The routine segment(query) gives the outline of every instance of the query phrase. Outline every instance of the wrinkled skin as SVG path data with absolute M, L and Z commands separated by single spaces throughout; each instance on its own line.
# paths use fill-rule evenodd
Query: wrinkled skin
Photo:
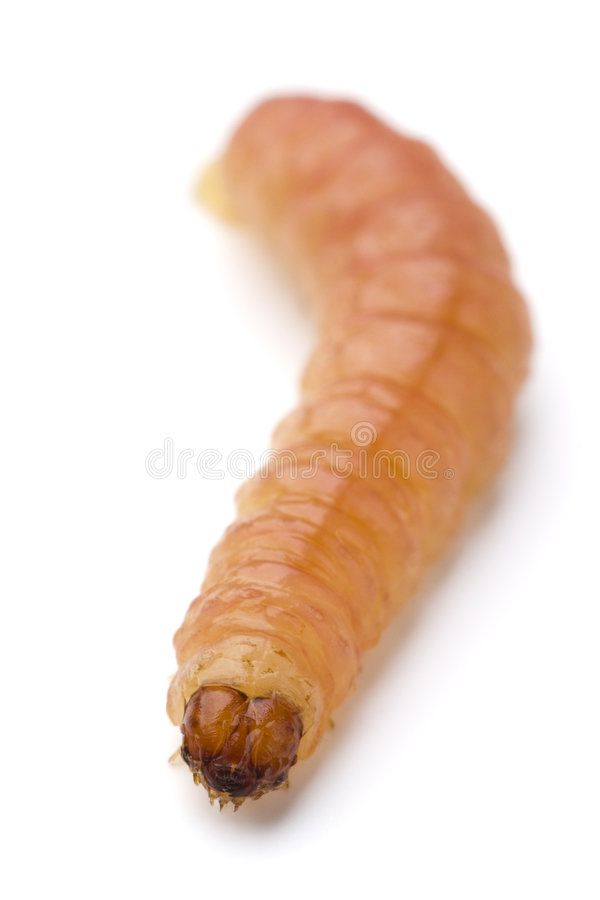
M 264 239 L 310 301 L 317 317 L 317 344 L 303 377 L 300 403 L 275 430 L 274 447 L 289 452 L 295 466 L 260 475 L 245 484 L 238 495 L 238 516 L 212 554 L 204 584 L 174 639 L 179 667 L 170 691 L 169 712 L 178 725 L 184 715 L 184 755 L 206 783 L 232 796 L 253 795 L 277 784 L 295 751 L 290 748 L 299 732 L 290 713 L 280 733 L 274 697 L 287 702 L 303 722 L 298 757 L 309 755 L 357 677 L 362 653 L 376 642 L 391 617 L 415 591 L 428 567 L 449 545 L 473 499 L 502 464 L 509 442 L 514 401 L 527 368 L 531 337 L 525 305 L 511 280 L 509 262 L 496 227 L 427 145 L 394 132 L 354 103 L 285 96 L 261 104 L 238 127 L 217 168 L 221 207 Z M 222 684 L 222 692 L 198 707 L 189 699 L 205 683 Z M 346 452 L 351 474 L 341 474 L 334 447 Z M 226 685 L 263 700 L 244 700 Z

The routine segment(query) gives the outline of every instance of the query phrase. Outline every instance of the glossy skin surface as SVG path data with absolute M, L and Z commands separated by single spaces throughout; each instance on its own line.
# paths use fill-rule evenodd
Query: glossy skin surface
M 203 683 L 233 686 L 252 697 L 277 693 L 300 712 L 304 729 L 298 756 L 312 753 L 335 707 L 344 700 L 357 675 L 361 654 L 376 642 L 390 617 L 413 594 L 429 564 L 446 548 L 476 492 L 481 491 L 504 459 L 509 441 L 513 402 L 527 367 L 531 337 L 524 303 L 511 281 L 508 259 L 495 227 L 428 146 L 395 133 L 354 103 L 283 97 L 259 105 L 237 129 L 221 161 L 220 178 L 238 220 L 264 237 L 315 307 L 318 342 L 303 377 L 301 403 L 275 430 L 274 447 L 291 453 L 294 464 L 246 482 L 238 496 L 238 516 L 212 554 L 204 584 L 174 639 L 180 668 L 169 694 L 169 715 L 180 724 L 188 700 Z M 334 447 L 345 452 L 351 471 L 341 475 Z

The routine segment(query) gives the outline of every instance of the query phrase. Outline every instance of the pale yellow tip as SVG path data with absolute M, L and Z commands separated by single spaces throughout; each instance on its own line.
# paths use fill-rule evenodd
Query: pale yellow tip
M 220 218 L 233 223 L 237 222 L 237 217 L 228 196 L 223 171 L 221 160 L 216 160 L 203 170 L 195 186 L 194 193 L 195 197 L 215 215 Z

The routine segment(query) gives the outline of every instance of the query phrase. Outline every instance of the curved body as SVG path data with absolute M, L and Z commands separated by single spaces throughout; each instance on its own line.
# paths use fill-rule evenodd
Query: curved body
M 314 306 L 318 332 L 317 344 L 303 377 L 301 403 L 275 430 L 274 448 L 289 451 L 280 470 L 260 474 L 240 489 L 237 517 L 212 554 L 204 584 L 175 637 L 179 670 L 171 686 L 167 708 L 174 723 L 181 724 L 188 699 L 204 684 L 230 684 L 252 698 L 280 694 L 299 709 L 303 727 L 298 756 L 307 756 L 315 748 L 334 708 L 343 701 L 355 681 L 362 653 L 376 642 L 391 616 L 414 592 L 426 570 L 455 534 L 473 496 L 484 487 L 504 459 L 509 440 L 513 403 L 527 366 L 531 337 L 524 302 L 511 281 L 509 262 L 496 228 L 427 145 L 394 132 L 353 103 L 291 97 L 266 101 L 252 112 L 234 134 L 220 163 L 219 173 L 226 202 L 240 222 L 264 237 Z

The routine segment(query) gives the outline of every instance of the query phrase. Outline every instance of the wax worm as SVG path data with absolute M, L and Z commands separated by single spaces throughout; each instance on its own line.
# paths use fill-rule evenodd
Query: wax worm
M 514 401 L 527 368 L 531 337 L 525 305 L 511 278 L 509 260 L 494 224 L 426 144 L 397 133 L 353 102 L 286 96 L 262 103 L 240 124 L 203 188 L 212 206 L 260 235 L 284 264 L 316 312 L 317 344 L 303 376 L 301 403 L 276 429 L 273 446 L 290 465 L 258 474 L 238 494 L 238 516 L 212 553 L 204 583 L 174 638 L 179 668 L 170 687 L 167 712 L 183 734 L 181 755 L 212 797 L 235 805 L 286 783 L 290 766 L 314 751 L 332 714 L 354 685 L 362 653 L 375 644 L 392 615 L 413 595 L 427 569 L 454 536 L 474 496 L 484 488 L 507 455 Z

